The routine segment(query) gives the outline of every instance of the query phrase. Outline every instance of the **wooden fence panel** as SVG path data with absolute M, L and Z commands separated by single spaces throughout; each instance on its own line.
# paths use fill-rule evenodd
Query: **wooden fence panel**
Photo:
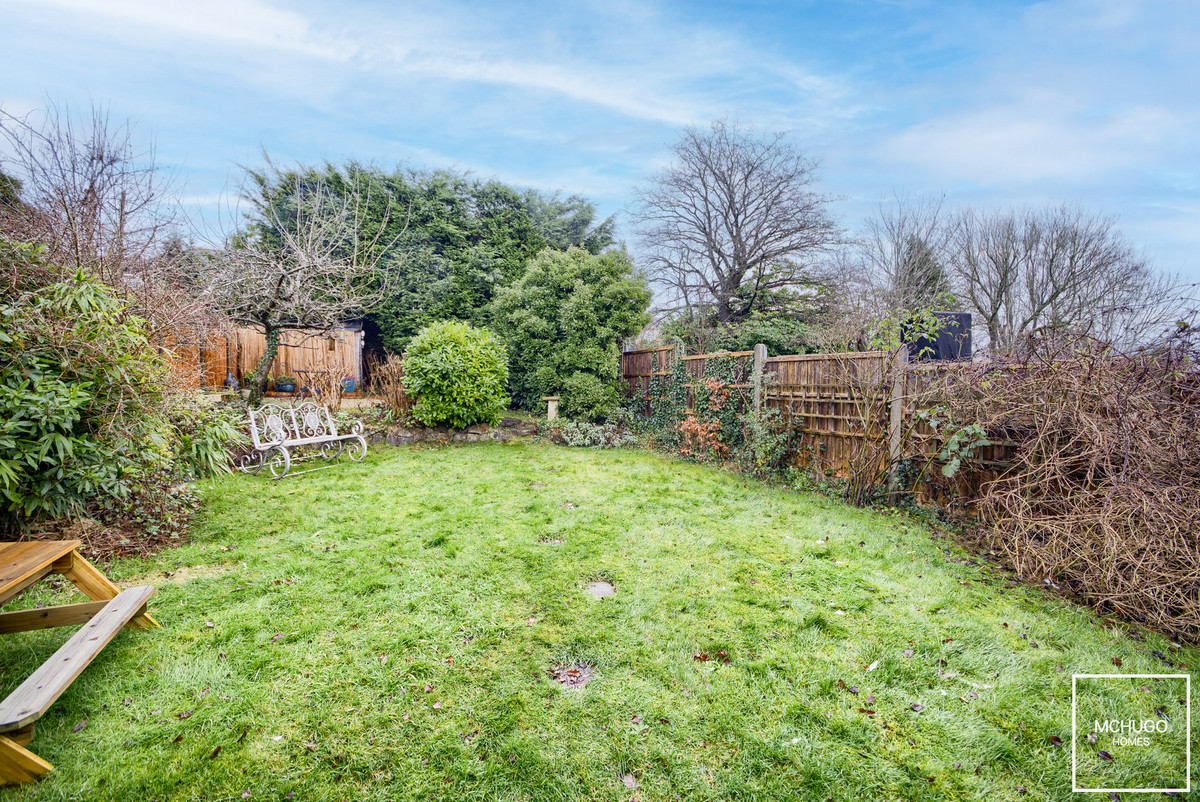
M 741 352 L 719 352 L 682 357 L 681 359 L 690 378 L 687 384 L 686 409 L 690 411 L 694 409 L 695 399 L 695 389 L 703 383 L 710 362 L 716 359 L 733 359 L 732 375 L 727 377 L 734 380 L 729 386 L 742 391 L 742 395 L 747 395 L 751 385 L 754 351 L 743 351 Z
M 175 386 L 187 389 L 198 390 L 208 387 L 221 387 L 226 376 L 228 342 L 226 336 L 218 330 L 198 328 L 194 330 L 178 330 L 169 332 L 162 337 L 162 353 L 167 356 L 167 366 Z
M 874 352 L 796 355 L 769 357 L 765 360 L 765 402 L 769 408 L 778 409 L 786 420 L 799 432 L 798 455 L 803 462 L 839 475 L 845 475 L 857 450 L 866 446 L 864 438 L 888 433 L 887 419 L 877 417 L 887 414 L 887 409 L 868 396 L 868 387 L 878 387 L 887 369 L 887 352 Z
M 969 369 L 971 363 L 897 363 L 887 351 L 862 352 L 774 356 L 762 360 L 764 404 L 777 410 L 798 434 L 797 458 L 803 463 L 838 476 L 846 476 L 855 461 L 877 459 L 885 466 L 889 453 L 909 461 L 915 470 L 925 472 L 927 487 L 922 491 L 926 497 L 977 497 L 980 485 L 1000 475 L 1011 460 L 1013 443 L 996 443 L 978 450 L 969 462 L 971 469 L 948 479 L 940 474 L 942 463 L 935 458 L 941 452 L 944 437 L 919 418 L 920 409 L 936 404 L 936 386 L 952 371 Z M 653 377 L 672 375 L 676 349 L 669 347 L 626 352 L 622 357 L 622 371 L 627 397 L 646 400 L 645 413 L 649 414 L 649 389 Z M 710 361 L 718 356 L 735 358 L 735 387 L 745 390 L 752 386 L 754 351 L 680 356 L 694 385 L 700 382 Z
M 255 329 L 239 328 L 228 332 L 189 333 L 177 332 L 164 338 L 164 350 L 169 354 L 169 366 L 179 386 L 194 389 L 220 389 L 231 372 L 239 382 L 245 374 L 253 371 L 266 349 L 266 336 Z M 301 330 L 282 332 L 278 352 L 269 375 L 298 377 L 297 371 L 337 369 L 362 381 L 363 331 L 335 330 L 331 332 Z
M 664 346 L 658 348 L 627 351 L 622 354 L 622 376 L 627 398 L 640 398 L 648 400 L 651 382 L 654 377 L 669 376 L 673 371 L 677 350 L 675 346 Z

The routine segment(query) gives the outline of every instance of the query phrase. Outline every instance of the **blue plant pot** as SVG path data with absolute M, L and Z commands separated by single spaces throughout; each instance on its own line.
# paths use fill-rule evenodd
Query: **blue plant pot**
M 355 392 L 356 384 L 356 380 L 345 380 L 343 383 L 343 391 L 346 393 L 351 393 Z
M 276 383 L 275 387 L 277 392 L 291 393 L 295 391 L 295 383 Z

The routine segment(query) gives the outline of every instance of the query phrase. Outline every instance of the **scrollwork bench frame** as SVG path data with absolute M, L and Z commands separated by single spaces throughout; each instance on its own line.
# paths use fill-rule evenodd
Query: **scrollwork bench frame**
M 302 471 L 291 472 L 292 463 L 311 458 L 292 453 L 297 449 L 307 446 L 318 447 L 314 455 L 335 461 L 345 452 L 352 461 L 360 461 L 366 456 L 367 446 L 361 421 L 353 421 L 350 434 L 340 435 L 328 409 L 308 401 L 295 406 L 266 404 L 259 408 L 249 410 L 249 425 L 253 451 L 241 460 L 239 469 L 247 473 L 256 473 L 266 467 L 275 479 L 333 466 L 323 466 Z

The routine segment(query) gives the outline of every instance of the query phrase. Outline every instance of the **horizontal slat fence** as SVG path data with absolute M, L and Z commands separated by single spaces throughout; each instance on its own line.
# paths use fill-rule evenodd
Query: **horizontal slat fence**
M 192 389 L 220 389 L 231 372 L 239 382 L 245 374 L 253 371 L 266 349 L 266 338 L 262 332 L 249 328 L 237 328 L 225 332 L 205 331 L 175 332 L 164 338 L 164 349 L 168 355 L 170 368 L 180 386 Z M 269 375 L 299 378 L 298 371 L 340 370 L 362 381 L 363 332 L 350 330 L 319 331 L 315 330 L 288 330 L 281 333 L 279 348 Z
M 649 404 L 651 400 L 650 395 L 653 380 L 657 377 L 665 377 L 672 374 L 678 356 L 676 346 L 665 346 L 657 348 L 626 351 L 622 354 L 622 373 L 627 399 L 641 399 L 643 403 L 643 414 L 650 414 Z
M 765 361 L 764 403 L 769 407 L 778 409 L 799 433 L 798 453 L 804 462 L 839 475 L 845 473 L 854 454 L 865 445 L 862 441 L 873 433 L 876 437 L 888 430 L 887 409 L 871 403 L 872 399 L 864 396 L 864 387 L 881 383 L 887 369 L 887 352 L 874 352 L 798 355 L 768 357 Z M 885 416 L 872 421 L 867 418 Z
M 686 406 L 689 410 L 694 408 L 696 388 L 702 385 L 710 361 L 719 358 L 731 360 L 733 366 L 728 377 L 734 380 L 727 386 L 744 391 L 751 390 L 754 351 L 744 351 L 740 352 L 724 352 L 681 357 L 691 380 L 686 385 L 687 389 Z
M 951 496 L 974 497 L 980 483 L 995 477 L 1009 464 L 1013 443 L 999 443 L 981 448 L 970 461 L 973 471 L 962 471 L 950 480 L 940 474 L 942 463 L 935 459 L 942 447 L 940 435 L 917 415 L 926 393 L 950 371 L 964 369 L 964 363 L 899 363 L 886 351 L 869 351 L 827 354 L 783 355 L 762 359 L 762 397 L 753 401 L 778 410 L 798 436 L 795 451 L 798 462 L 838 476 L 846 476 L 854 459 L 886 459 L 890 448 L 927 477 L 922 492 L 929 497 Z M 709 361 L 718 357 L 735 359 L 734 387 L 753 388 L 754 352 L 723 352 L 679 357 L 674 346 L 625 352 L 621 363 L 627 398 L 644 400 L 644 413 L 649 415 L 653 378 L 672 375 L 676 359 L 682 360 L 690 377 L 688 405 L 692 402 L 690 387 L 701 381 Z

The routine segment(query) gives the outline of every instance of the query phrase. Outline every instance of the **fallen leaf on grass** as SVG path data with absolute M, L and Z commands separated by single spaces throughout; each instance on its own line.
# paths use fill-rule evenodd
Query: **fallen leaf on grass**
M 904 657 L 910 659 L 915 655 L 915 651 L 912 649 L 905 649 L 903 653 Z
M 919 712 L 923 709 L 923 705 L 919 703 L 914 703 L 909 706 L 914 712 Z
M 1063 744 L 1062 740 L 1056 736 L 1049 736 L 1047 740 L 1054 746 L 1061 747 Z
M 177 715 L 180 720 L 184 720 L 191 717 L 195 710 L 187 710 Z
M 624 774 L 622 778 L 623 785 L 630 790 L 636 789 L 637 785 L 636 779 L 630 774 Z
M 876 697 L 873 693 L 865 698 L 865 702 L 869 705 L 875 704 Z
M 442 709 L 442 705 L 440 701 L 436 702 L 432 705 L 433 709 L 438 710 Z
M 1111 659 L 1114 665 L 1119 667 L 1122 666 L 1122 660 L 1119 658 L 1115 657 Z
M 1098 736 L 1094 733 L 1088 733 L 1086 737 L 1087 743 L 1094 744 L 1098 743 Z
M 77 733 L 83 730 L 87 726 L 88 720 L 84 719 L 76 724 L 72 729 L 72 732 Z
M 868 716 L 876 716 L 876 711 L 872 709 L 862 708 L 860 707 L 857 711 Z
M 173 739 L 173 743 L 179 743 L 181 742 L 183 737 L 181 733 Z
M 221 746 L 217 745 L 212 751 L 209 756 L 210 760 L 216 758 L 219 754 L 221 750 Z
M 1100 759 L 1108 761 L 1114 761 L 1115 759 L 1111 754 L 1104 750 L 1099 750 L 1097 754 Z

